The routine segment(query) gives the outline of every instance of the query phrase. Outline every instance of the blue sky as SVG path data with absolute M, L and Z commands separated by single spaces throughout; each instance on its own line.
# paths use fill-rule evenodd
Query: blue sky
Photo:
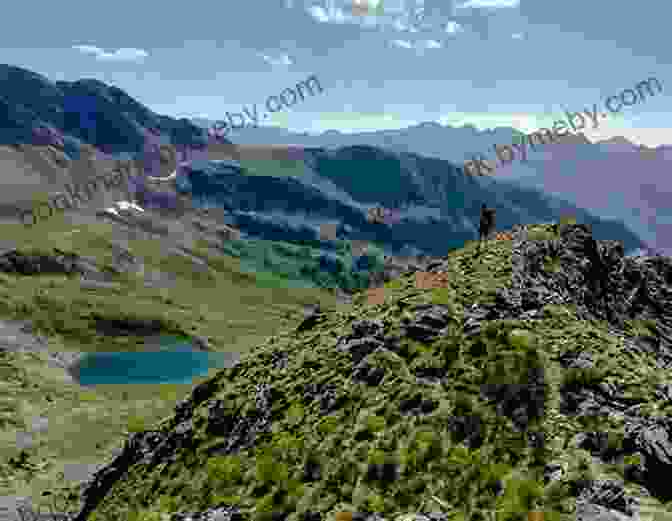
M 659 78 L 664 92 L 601 122 L 598 131 L 586 133 L 593 140 L 622 134 L 635 142 L 652 146 L 672 142 L 669 117 L 672 88 L 672 55 L 666 43 L 672 4 L 659 0 L 642 0 L 636 3 L 601 0 L 309 0 L 190 1 L 185 4 L 153 0 L 101 2 L 66 0 L 55 3 L 8 2 L 0 35 L 4 63 L 25 67 L 57 81 L 95 78 L 121 88 L 157 112 L 177 117 L 221 118 L 226 111 L 240 111 L 241 106 L 263 105 L 268 98 L 316 73 L 325 91 L 265 120 L 294 130 L 314 132 L 332 129 L 346 131 L 398 128 L 428 120 L 455 125 L 472 124 L 482 129 L 509 125 L 529 132 L 563 117 L 563 110 L 581 111 L 650 77 Z M 353 14 L 353 1 L 368 3 Z

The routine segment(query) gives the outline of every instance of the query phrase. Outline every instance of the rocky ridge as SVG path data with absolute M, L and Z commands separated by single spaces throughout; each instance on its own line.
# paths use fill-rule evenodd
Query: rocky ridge
M 669 388 L 672 258 L 624 258 L 622 245 L 614 241 L 595 241 L 585 224 L 558 227 L 516 227 L 512 241 L 493 242 L 478 256 L 473 244 L 427 266 L 427 271 L 448 273 L 451 283 L 446 289 L 417 290 L 407 276 L 385 284 L 389 293 L 382 304 L 367 307 L 356 299 L 353 310 L 330 314 L 315 311 L 292 333 L 271 338 L 234 366 L 201 385 L 175 409 L 175 415 L 152 430 L 132 435 L 119 455 L 85 486 L 77 520 L 138 519 L 250 519 L 325 519 L 339 511 L 361 512 L 361 519 L 396 519 L 418 512 L 416 519 L 479 519 L 495 509 L 500 519 L 524 519 L 530 510 L 543 510 L 555 519 L 651 519 L 652 511 L 668 512 L 672 495 L 661 478 L 672 469 L 672 393 Z

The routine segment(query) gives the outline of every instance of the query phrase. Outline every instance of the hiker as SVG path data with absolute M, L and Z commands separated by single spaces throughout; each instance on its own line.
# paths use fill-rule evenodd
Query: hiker
M 479 251 L 480 249 L 483 238 L 488 239 L 491 235 L 495 228 L 495 214 L 496 210 L 493 208 L 487 208 L 484 202 L 481 208 L 479 228 Z

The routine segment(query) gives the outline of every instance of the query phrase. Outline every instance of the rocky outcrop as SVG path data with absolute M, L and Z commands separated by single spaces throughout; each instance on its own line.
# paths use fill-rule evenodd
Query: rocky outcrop
M 75 519 L 77 521 L 86 519 L 89 513 L 94 509 L 111 486 L 126 473 L 129 468 L 137 462 L 144 460 L 151 459 L 154 450 L 162 444 L 168 437 L 163 433 L 152 431 L 132 434 L 120 454 L 116 456 L 111 463 L 96 473 L 93 479 L 86 484 L 83 490 L 85 500 L 83 507 Z
M 576 224 L 560 227 L 558 238 L 550 240 L 529 240 L 527 227 L 518 227 L 513 230 L 512 271 L 512 288 L 499 288 L 497 304 L 483 307 L 489 311 L 488 317 L 510 318 L 535 315 L 547 304 L 572 304 L 577 306 L 580 318 L 584 320 L 607 320 L 615 329 L 622 329 L 627 319 L 654 320 L 657 324 L 654 332 L 656 348 L 660 357 L 666 360 L 672 355 L 672 329 L 672 257 L 625 257 L 622 244 L 616 241 L 595 241 L 588 225 Z M 427 269 L 432 272 L 443 272 L 447 264 L 442 263 Z M 556 269 L 549 269 L 549 260 L 557 262 Z
M 3 252 L 0 256 L 0 271 L 7 273 L 17 273 L 23 275 L 50 274 L 83 274 L 92 271 L 91 265 L 74 254 L 57 251 L 52 255 L 35 253 L 27 253 L 16 250 Z
M 271 341 L 252 358 L 195 388 L 191 396 L 177 406 L 174 417 L 160 429 L 131 437 L 121 456 L 89 482 L 78 521 L 85 521 L 89 513 L 108 498 L 111 487 L 138 466 L 149 469 L 189 457 L 205 435 L 217 440 L 206 447 L 208 457 L 243 454 L 271 436 L 283 410 L 297 392 L 303 408 L 319 411 L 319 418 L 349 418 L 382 403 L 394 400 L 396 421 L 420 422 L 452 407 L 440 424 L 450 433 L 451 442 L 472 449 L 492 450 L 494 424 L 507 421 L 497 435 L 518 436 L 520 443 L 540 461 L 545 486 L 561 483 L 575 500 L 575 515 L 581 519 L 638 519 L 642 499 L 616 480 L 576 473 L 563 458 L 582 450 L 597 464 L 622 465 L 626 481 L 640 486 L 662 504 L 672 497 L 663 477 L 672 471 L 672 418 L 654 415 L 645 407 L 655 400 L 660 407 L 672 405 L 672 392 L 663 380 L 651 395 L 633 395 L 627 383 L 601 377 L 599 356 L 580 342 L 567 342 L 553 363 L 563 375 L 580 373 L 594 377 L 553 380 L 541 362 L 541 353 L 525 360 L 527 365 L 508 370 L 505 380 L 486 377 L 497 372 L 498 354 L 489 343 L 501 334 L 492 326 L 496 321 L 530 325 L 527 333 L 516 328 L 505 335 L 518 347 L 505 353 L 533 353 L 524 347 L 536 324 L 546 324 L 550 304 L 562 309 L 573 323 L 599 323 L 619 344 L 618 358 L 648 356 L 660 371 L 670 370 L 671 353 L 666 329 L 672 318 L 672 267 L 668 258 L 625 258 L 619 243 L 593 240 L 588 226 L 570 225 L 560 228 L 552 239 L 536 240 L 538 228 L 520 227 L 512 231 L 511 284 L 497 289 L 494 303 L 474 299 L 459 316 L 452 305 L 401 299 L 386 301 L 381 315 L 351 313 L 345 327 L 340 317 L 338 329 L 329 329 L 334 317 L 318 308 L 309 310 L 286 347 Z M 621 420 L 623 434 L 587 427 L 566 441 L 562 460 L 544 460 L 553 436 L 548 423 L 551 392 L 558 394 L 552 413 L 575 427 L 582 421 Z M 231 504 L 214 504 L 200 511 L 172 513 L 170 520 L 249 519 Z M 397 483 L 404 471 L 393 462 L 370 462 L 361 469 L 366 483 Z M 302 467 L 303 483 L 317 484 L 332 472 L 329 466 L 307 459 Z M 374 438 L 359 426 L 342 435 L 343 447 Z M 422 268 L 431 273 L 447 272 L 452 259 L 430 259 Z M 649 333 L 633 336 L 627 324 L 643 317 L 650 321 Z M 448 519 L 451 512 L 405 515 L 403 519 Z M 489 484 L 497 495 L 507 495 L 505 479 Z M 351 517 L 370 521 L 388 519 L 369 511 Z M 236 400 L 227 398 L 240 380 L 249 377 Z M 303 519 L 325 519 L 324 512 L 304 510 Z M 496 413 L 489 417 L 472 406 L 477 401 Z M 309 382 L 299 381 L 299 372 L 320 376 Z M 310 350 L 319 337 L 326 338 L 320 352 Z M 363 396 L 378 396 L 374 403 L 359 403 Z M 446 276 L 448 290 L 460 281 Z M 463 371 L 468 375 L 460 384 L 454 381 Z M 428 441 L 427 450 L 442 450 Z M 309 339 L 304 346 L 295 344 L 300 339 Z M 288 514 L 278 512 L 277 519 L 285 519 Z M 459 337 L 461 346 L 449 343 Z

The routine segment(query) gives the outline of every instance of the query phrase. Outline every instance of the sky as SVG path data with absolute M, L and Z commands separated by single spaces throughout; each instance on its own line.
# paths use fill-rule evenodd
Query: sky
M 638 3 L 589 0 L 252 0 L 191 1 L 185 4 L 153 0 L 101 2 L 65 0 L 41 4 L 38 17 L 31 2 L 9 2 L 0 41 L 4 62 L 29 69 L 55 81 L 95 78 L 120 88 L 155 112 L 175 117 L 223 118 L 226 112 L 256 105 L 262 113 L 267 99 L 315 74 L 324 91 L 263 119 L 263 123 L 313 133 L 333 129 L 345 132 L 404 127 L 429 120 L 454 126 L 471 124 L 480 129 L 510 126 L 526 132 L 551 125 L 568 111 L 592 110 L 593 104 L 603 107 L 605 100 L 649 78 L 658 78 L 662 91 L 600 121 L 597 130 L 585 130 L 591 141 L 621 135 L 640 145 L 672 144 L 669 113 L 672 90 L 672 54 L 665 43 L 672 4 L 661 0 L 642 0 Z

